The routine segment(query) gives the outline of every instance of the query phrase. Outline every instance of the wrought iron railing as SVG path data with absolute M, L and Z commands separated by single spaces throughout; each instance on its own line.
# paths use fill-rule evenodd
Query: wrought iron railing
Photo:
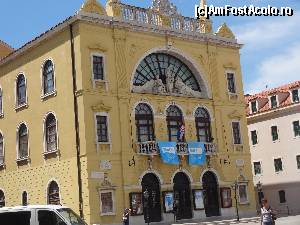
M 156 141 L 149 141 L 147 142 L 140 142 L 136 144 L 137 146 L 137 153 L 141 155 L 158 155 L 159 153 L 159 149 L 157 145 Z

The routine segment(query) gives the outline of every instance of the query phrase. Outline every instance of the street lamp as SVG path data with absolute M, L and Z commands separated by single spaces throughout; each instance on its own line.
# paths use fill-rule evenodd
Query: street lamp
M 262 183 L 259 181 L 256 186 L 257 187 L 258 195 L 259 204 L 261 205 L 261 201 L 264 197 L 262 190 Z
M 241 221 L 240 220 L 239 215 L 238 203 L 237 196 L 238 187 L 238 183 L 236 180 L 231 186 L 234 191 L 234 195 L 235 201 L 236 212 L 237 222 Z
M 150 221 L 149 223 L 149 203 L 148 205 L 149 201 L 148 203 L 149 199 L 149 193 L 147 189 L 143 192 L 143 194 L 145 201 L 144 206 L 146 210 L 146 212 L 147 224 L 149 225 Z

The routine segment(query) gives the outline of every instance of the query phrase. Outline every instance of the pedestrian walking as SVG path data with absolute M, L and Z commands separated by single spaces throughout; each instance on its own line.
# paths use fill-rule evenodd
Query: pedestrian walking
M 276 213 L 274 209 L 272 209 L 267 200 L 268 199 L 262 199 L 261 202 L 262 202 L 261 215 L 261 225 L 275 225 L 276 215 Z
M 123 216 L 123 225 L 129 225 L 129 219 L 130 209 L 126 208 L 124 211 Z

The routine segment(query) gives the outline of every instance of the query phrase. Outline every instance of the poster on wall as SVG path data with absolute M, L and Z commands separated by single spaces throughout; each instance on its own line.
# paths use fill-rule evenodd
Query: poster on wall
M 131 193 L 129 194 L 130 198 L 130 202 L 131 214 L 132 216 L 141 215 L 143 214 L 143 210 L 142 193 L 140 192 L 136 192 L 138 193 Z
M 163 192 L 164 202 L 164 209 L 166 213 L 171 213 L 173 212 L 173 208 L 174 196 L 173 192 Z
M 199 189 L 195 189 L 197 190 L 193 190 L 194 206 L 195 210 L 200 210 L 204 209 L 203 191 L 204 190 Z
M 221 188 L 221 196 L 222 204 L 222 208 L 228 208 L 232 207 L 231 189 L 229 188 Z

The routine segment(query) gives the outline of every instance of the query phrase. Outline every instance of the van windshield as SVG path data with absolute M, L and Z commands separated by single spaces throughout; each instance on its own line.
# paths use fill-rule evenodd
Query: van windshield
M 72 225 L 87 225 L 79 216 L 70 209 L 69 208 L 65 208 L 63 209 L 58 209 L 58 211 L 64 219 Z

